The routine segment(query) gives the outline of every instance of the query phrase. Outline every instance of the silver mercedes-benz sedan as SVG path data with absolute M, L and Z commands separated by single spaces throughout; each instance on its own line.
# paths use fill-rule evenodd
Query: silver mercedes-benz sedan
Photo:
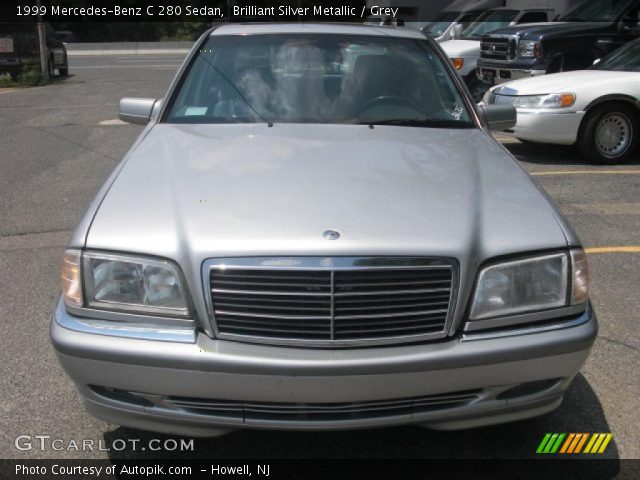
M 413 424 L 442 429 L 467 428 L 528 418 L 554 410 L 587 357 L 597 332 L 597 320 L 589 302 L 587 262 L 578 238 L 547 196 L 489 132 L 515 124 L 514 107 L 497 105 L 477 107 L 436 43 L 413 30 L 355 25 L 270 24 L 227 24 L 208 31 L 194 46 L 163 99 L 122 99 L 120 118 L 148 125 L 99 192 L 72 237 L 62 260 L 62 293 L 51 323 L 51 337 L 60 361 L 78 389 L 90 414 L 120 425 L 177 434 L 211 436 L 242 428 L 331 430 Z

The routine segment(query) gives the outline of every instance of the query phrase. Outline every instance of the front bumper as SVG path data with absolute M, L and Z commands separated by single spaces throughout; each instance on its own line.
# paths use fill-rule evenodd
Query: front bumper
M 517 124 L 513 129 L 502 132 L 508 135 L 519 139 L 533 142 L 557 144 L 562 145 L 572 145 L 576 143 L 580 126 L 585 114 L 584 111 L 575 112 L 541 111 L 518 109 Z
M 484 83 L 492 86 L 512 81 L 546 74 L 546 70 L 535 70 L 511 68 L 504 68 L 480 65 L 477 68 L 476 73 L 479 80 Z
M 241 428 L 328 430 L 414 424 L 443 429 L 466 428 L 522 419 L 546 413 L 560 405 L 564 391 L 584 363 L 597 333 L 597 320 L 591 307 L 577 317 L 557 320 L 545 328 L 513 331 L 509 336 L 472 335 L 426 344 L 378 348 L 331 350 L 276 347 L 215 340 L 203 334 L 197 335 L 194 344 L 125 338 L 74 331 L 60 325 L 69 314 L 59 301 L 51 326 L 51 337 L 61 363 L 78 388 L 88 411 L 99 418 L 125 426 L 189 436 L 210 436 Z

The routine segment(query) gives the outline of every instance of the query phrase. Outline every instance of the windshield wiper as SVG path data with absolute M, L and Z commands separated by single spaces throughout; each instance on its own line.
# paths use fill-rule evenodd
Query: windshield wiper
M 432 119 L 427 118 L 423 119 L 391 119 L 367 121 L 366 120 L 358 123 L 373 126 L 378 125 L 398 126 L 432 128 L 468 128 L 473 126 L 470 122 L 442 119 Z

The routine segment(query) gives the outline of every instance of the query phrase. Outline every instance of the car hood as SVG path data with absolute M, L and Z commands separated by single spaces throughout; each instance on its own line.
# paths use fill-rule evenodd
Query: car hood
M 430 129 L 382 126 L 278 124 L 270 128 L 263 124 L 237 125 L 180 125 L 160 124 L 152 128 L 129 157 L 106 194 L 92 222 L 85 245 L 90 248 L 138 252 L 172 258 L 189 257 L 194 265 L 208 257 L 271 255 L 430 255 L 479 260 L 491 256 L 567 246 L 566 231 L 556 210 L 515 161 L 495 140 L 479 129 Z M 342 234 L 338 241 L 327 241 L 322 235 L 326 229 L 336 229 Z
M 559 73 L 527 78 L 510 82 L 498 88 L 499 92 L 506 95 L 532 95 L 556 93 L 573 93 L 584 92 L 588 95 L 588 91 L 602 87 L 610 88 L 614 85 L 626 83 L 632 84 L 640 82 L 640 73 L 598 70 L 584 70 Z
M 440 45 L 449 58 L 453 58 L 469 56 L 479 56 L 480 52 L 480 41 L 470 40 L 451 40 L 440 43 Z
M 546 22 L 542 23 L 515 25 L 498 29 L 490 32 L 487 36 L 517 35 L 519 37 L 525 39 L 536 39 L 553 35 L 565 36 L 575 34 L 595 32 L 606 30 L 609 28 L 610 23 L 577 22 Z

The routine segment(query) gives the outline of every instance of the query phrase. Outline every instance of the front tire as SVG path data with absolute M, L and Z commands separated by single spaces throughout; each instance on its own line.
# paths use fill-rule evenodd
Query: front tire
M 633 154 L 637 143 L 638 131 L 638 123 L 637 112 L 631 107 L 622 103 L 610 103 L 595 108 L 588 113 L 580 132 L 577 145 L 582 155 L 595 164 L 611 164 L 627 162 Z
M 55 75 L 55 66 L 53 57 L 50 57 L 47 65 L 48 71 L 49 79 L 53 79 L 53 78 Z

